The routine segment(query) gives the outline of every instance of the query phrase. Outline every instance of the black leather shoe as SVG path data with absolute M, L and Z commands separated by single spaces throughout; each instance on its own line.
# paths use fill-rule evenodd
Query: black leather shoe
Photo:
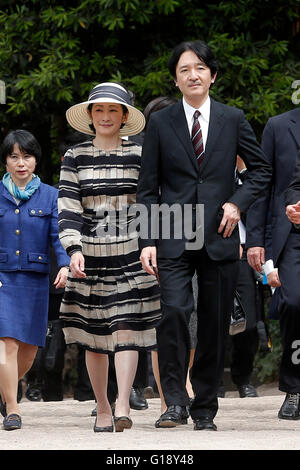
M 107 426 L 98 426 L 96 425 L 97 419 L 98 418 L 96 418 L 94 426 L 94 432 L 113 432 L 113 422 L 111 425 Z
M 33 386 L 28 386 L 28 387 L 25 393 L 26 398 L 31 401 L 41 401 L 42 397 L 42 393 L 40 389 Z
M 194 398 L 191 398 L 190 396 L 189 401 L 189 405 L 186 406 L 186 410 L 188 415 L 187 417 L 191 416 L 190 415 L 190 409 L 194 401 Z
M 92 391 L 88 392 L 84 392 L 76 390 L 74 393 L 74 400 L 81 401 L 79 402 L 94 400 L 95 398 L 95 396 L 93 392 Z
M 143 390 L 139 388 L 136 388 L 132 387 L 131 389 L 129 402 L 130 406 L 131 409 L 140 410 L 146 409 L 148 408 L 148 404 L 146 399 L 144 398 L 143 394 Z
M 170 405 L 167 409 L 160 417 L 155 423 L 155 427 L 158 428 L 169 428 L 174 427 L 178 425 L 185 424 L 187 424 L 187 421 L 189 414 L 187 410 L 187 407 L 178 405 Z
M 217 427 L 214 423 L 212 418 L 206 417 L 203 417 L 199 418 L 195 418 L 194 421 L 194 430 L 199 431 L 197 430 L 202 430 L 217 431 Z
M 289 393 L 287 393 L 284 401 L 278 413 L 278 418 L 283 419 L 293 420 L 297 420 L 300 419 L 300 393 L 293 394 Z
M 226 390 L 224 385 L 220 385 L 222 386 L 219 386 L 217 394 L 218 399 L 219 398 L 225 398 Z
M 258 397 L 258 395 L 255 388 L 252 384 L 243 384 L 245 385 L 238 386 L 238 391 L 241 398 L 250 397 Z
M 92 417 L 96 417 L 97 415 L 97 406 L 92 410 L 91 415 Z M 115 402 L 114 402 L 110 404 L 112 412 L 112 415 L 114 415 L 115 409 Z
M 3 428 L 8 431 L 10 430 L 21 429 L 22 423 L 21 416 L 17 415 L 19 414 L 12 413 L 5 417 L 3 421 Z

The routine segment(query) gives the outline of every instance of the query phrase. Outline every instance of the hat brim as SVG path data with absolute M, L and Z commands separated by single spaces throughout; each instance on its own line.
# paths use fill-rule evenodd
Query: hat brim
M 92 100 L 88 101 L 78 104 L 71 106 L 66 112 L 66 118 L 71 127 L 82 133 L 95 136 L 95 133 L 90 129 L 91 121 L 87 113 L 87 109 L 90 104 L 97 103 L 115 103 L 123 105 L 128 109 L 128 116 L 127 120 L 125 124 L 120 130 L 120 136 L 130 136 L 138 134 L 144 129 L 145 125 L 145 118 L 142 112 L 136 108 L 123 102 L 116 100 L 107 98 L 103 98 L 100 100 Z

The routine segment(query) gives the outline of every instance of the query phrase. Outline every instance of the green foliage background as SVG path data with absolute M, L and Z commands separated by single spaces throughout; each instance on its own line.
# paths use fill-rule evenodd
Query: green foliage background
M 226 1 L 158 0 L 0 0 L 0 79 L 5 81 L 7 88 L 7 105 L 0 105 L 1 139 L 11 128 L 24 127 L 34 132 L 42 144 L 44 157 L 40 173 L 45 182 L 52 183 L 56 180 L 59 167 L 59 146 L 69 129 L 65 120 L 65 111 L 70 105 L 87 99 L 89 90 L 97 83 L 108 80 L 122 81 L 136 94 L 136 104 L 141 110 L 153 98 L 160 95 L 176 95 L 176 89 L 166 67 L 168 57 L 173 47 L 182 40 L 201 39 L 209 43 L 218 58 L 219 68 L 217 82 L 212 91 L 214 98 L 244 109 L 259 138 L 264 124 L 270 116 L 292 108 L 292 83 L 300 77 L 299 48 L 299 10 L 300 0 L 254 0 Z
M 202 39 L 211 46 L 219 62 L 219 70 L 217 80 L 211 92 L 214 98 L 244 110 L 254 129 L 259 140 L 264 126 L 270 116 L 292 109 L 293 83 L 300 79 L 300 0 L 242 0 L 238 1 L 148 0 L 0 0 L 0 79 L 6 83 L 7 103 L 0 105 L 0 141 L 10 129 L 26 128 L 35 134 L 42 146 L 44 156 L 39 172 L 44 182 L 51 184 L 57 182 L 60 165 L 60 145 L 71 130 L 65 121 L 65 111 L 71 105 L 87 99 L 90 89 L 98 82 L 112 80 L 124 83 L 135 93 L 137 106 L 142 110 L 150 100 L 161 95 L 177 96 L 177 90 L 167 69 L 167 59 L 174 46 L 184 40 Z M 280 352 L 277 321 L 271 328 L 276 354 L 259 356 L 256 363 L 261 379 L 273 378 L 277 371 Z

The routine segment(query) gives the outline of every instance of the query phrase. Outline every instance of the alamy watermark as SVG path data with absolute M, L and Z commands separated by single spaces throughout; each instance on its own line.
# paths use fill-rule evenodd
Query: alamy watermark
M 125 196 L 120 207 L 107 207 L 99 208 L 96 212 L 96 224 L 91 230 L 98 238 L 113 239 L 116 237 L 133 238 L 139 237 L 142 239 L 159 240 L 183 239 L 187 250 L 198 250 L 202 248 L 204 243 L 204 204 L 188 204 L 182 205 L 177 203 L 171 204 L 152 204 L 149 208 L 142 204 L 127 204 Z
M 292 363 L 295 365 L 299 365 L 300 363 L 300 340 L 294 340 L 292 344 L 292 349 L 296 349 L 295 350 L 292 355 Z
M 6 104 L 6 86 L 4 81 L 0 80 L 0 104 Z

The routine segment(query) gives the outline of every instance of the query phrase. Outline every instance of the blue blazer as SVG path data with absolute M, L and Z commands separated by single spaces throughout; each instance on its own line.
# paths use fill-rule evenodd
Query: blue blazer
M 50 273 L 50 246 L 52 245 L 56 254 L 58 267 L 69 266 L 69 257 L 61 245 L 58 234 L 58 217 L 57 204 L 58 190 L 48 185 L 42 183 L 29 200 L 20 202 L 18 206 L 14 199 L 5 187 L 1 180 L 0 185 L 0 271 L 32 271 L 44 273 Z

